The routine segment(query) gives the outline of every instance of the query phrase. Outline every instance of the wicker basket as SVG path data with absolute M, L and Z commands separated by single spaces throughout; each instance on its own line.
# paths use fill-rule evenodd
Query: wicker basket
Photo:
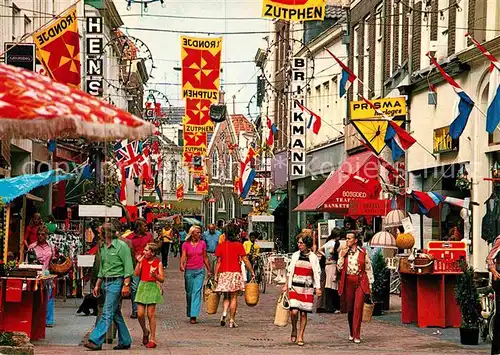
M 73 264 L 72 260 L 68 257 L 66 257 L 64 262 L 61 264 L 57 264 L 51 263 L 49 268 L 51 272 L 51 273 L 55 274 L 59 276 L 63 276 L 67 274 L 72 268 Z
M 372 317 L 375 305 L 372 303 L 373 304 L 364 303 L 364 305 L 362 319 L 363 322 L 371 322 Z
M 277 303 L 275 315 L 274 324 L 279 327 L 287 327 L 290 316 L 289 305 L 288 296 L 284 293 L 280 295 L 280 296 Z
M 258 304 L 259 300 L 259 293 L 260 295 L 259 285 L 253 280 L 251 281 L 245 285 L 245 301 L 248 306 L 255 306 Z
M 212 314 L 216 314 L 218 310 L 220 299 L 220 294 L 215 292 L 210 292 L 206 297 L 206 305 L 207 313 L 211 315 Z

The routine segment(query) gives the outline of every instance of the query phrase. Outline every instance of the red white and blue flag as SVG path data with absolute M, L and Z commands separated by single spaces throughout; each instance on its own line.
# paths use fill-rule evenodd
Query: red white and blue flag
M 450 197 L 445 196 L 435 192 L 425 192 L 412 190 L 411 197 L 415 200 L 421 213 L 427 215 L 431 209 L 438 206 L 442 202 L 455 206 L 462 208 L 469 208 L 470 202 L 470 198 L 461 199 Z
M 277 126 L 271 121 L 269 117 L 267 117 L 267 125 L 269 129 L 269 135 L 267 141 L 268 146 L 272 146 L 274 143 L 275 135 L 277 134 L 278 130 Z
M 490 93 L 488 103 L 488 107 L 486 117 L 486 129 L 488 133 L 492 134 L 497 127 L 500 122 L 500 63 L 495 56 L 494 56 L 483 46 L 477 41 L 469 34 L 465 34 L 476 46 L 490 61 L 490 84 L 489 89 Z
M 326 47 L 325 50 L 335 59 L 342 69 L 342 71 L 340 83 L 340 97 L 343 97 L 354 82 L 357 78 L 357 76 L 338 58 L 329 50 Z
M 318 134 L 321 127 L 321 118 L 320 116 L 301 104 L 300 103 L 300 102 L 296 100 L 295 103 L 301 110 L 301 111 L 309 114 L 310 115 L 310 119 L 307 128 L 311 130 L 311 127 L 314 134 Z
M 143 172 L 143 167 L 147 166 L 146 167 L 146 172 L 150 163 L 149 154 L 149 148 L 145 147 L 143 150 L 141 142 L 137 141 L 134 141 L 123 147 L 121 143 L 115 144 L 115 152 L 118 162 L 118 166 L 124 169 L 125 175 L 127 178 L 132 177 L 140 177 Z
M 393 121 L 389 121 L 384 141 L 391 150 L 392 152 L 392 157 L 393 161 L 398 161 L 405 153 L 416 141 L 406 130 Z
M 458 139 L 463 132 L 467 124 L 472 110 L 475 104 L 470 97 L 466 94 L 458 83 L 447 73 L 444 70 L 437 62 L 435 58 L 430 56 L 428 53 L 431 63 L 435 66 L 444 78 L 453 88 L 459 99 L 457 107 L 457 112 L 453 121 L 450 126 L 449 133 L 452 139 Z
M 244 161 L 240 163 L 240 170 L 237 185 L 237 191 L 241 198 L 245 199 L 247 197 L 251 187 L 255 179 L 256 175 L 255 169 L 253 169 L 251 163 L 257 154 L 256 150 L 251 146 L 248 151 L 247 155 Z

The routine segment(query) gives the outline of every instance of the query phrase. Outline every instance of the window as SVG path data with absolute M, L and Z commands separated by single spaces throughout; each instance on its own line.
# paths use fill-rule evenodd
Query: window
M 370 68 L 370 59 L 369 55 L 370 51 L 370 45 L 369 35 L 371 26 L 370 21 L 370 16 L 367 16 L 364 21 L 364 32 L 363 34 L 365 46 L 362 59 L 363 61 L 363 80 L 368 83 Z M 368 98 L 369 89 L 368 85 L 363 85 L 363 96 Z
M 234 219 L 235 217 L 235 203 L 234 198 L 231 194 L 228 198 L 227 211 L 227 215 L 228 219 Z
M 207 210 L 208 214 L 207 215 L 208 223 L 215 223 L 215 214 L 216 216 L 215 205 L 217 205 L 213 202 L 207 202 Z M 209 200 L 211 200 L 214 198 L 213 194 L 210 194 L 209 196 Z
M 32 32 L 32 22 L 30 18 L 28 18 L 25 14 L 24 19 L 24 34 L 27 34 Z
M 375 79 L 374 90 L 376 96 L 382 95 L 383 77 L 383 73 L 382 54 L 383 50 L 382 46 L 383 40 L 382 12 L 382 5 L 379 5 L 376 10 L 375 19 L 376 17 L 375 49 Z
M 222 194 L 220 194 L 216 201 L 217 211 L 218 212 L 224 212 L 226 211 L 225 200 L 224 195 Z
M 233 161 L 232 156 L 233 155 L 229 154 L 228 161 L 227 178 L 231 180 L 232 180 L 233 172 Z
M 217 150 L 218 149 L 215 149 L 213 154 L 212 155 L 212 176 L 215 180 L 216 179 L 219 177 L 219 156 Z
M 20 36 L 18 26 L 21 15 L 20 9 L 14 4 L 12 4 L 12 39 L 15 40 L 18 34 Z

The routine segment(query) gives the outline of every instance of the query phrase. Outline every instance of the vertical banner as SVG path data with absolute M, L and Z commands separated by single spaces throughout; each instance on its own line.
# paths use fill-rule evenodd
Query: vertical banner
M 208 144 L 208 133 L 214 133 L 214 124 L 210 118 L 210 106 L 219 100 L 220 75 L 222 47 L 222 38 L 197 38 L 181 36 L 182 84 L 182 96 L 185 100 L 185 114 L 183 122 L 183 138 L 184 142 L 183 163 L 189 167 L 191 172 L 204 177 L 204 179 L 197 179 L 203 186 L 199 187 L 195 183 L 197 193 L 205 194 L 208 190 L 208 180 L 205 176 L 203 162 L 207 154 Z
M 326 0 L 262 0 L 262 17 L 265 18 L 279 19 L 289 21 L 323 21 L 325 16 Z
M 46 26 L 33 34 L 33 40 L 37 49 L 37 55 L 40 61 L 47 71 L 50 76 L 56 81 L 73 87 L 80 88 L 81 80 L 80 47 L 80 39 L 78 30 L 77 9 L 76 4 L 58 18 L 52 21 Z
M 292 79 L 291 84 L 293 96 L 292 111 L 290 122 L 290 130 L 291 148 L 290 152 L 291 166 L 290 176 L 293 178 L 305 177 L 306 173 L 306 118 L 303 112 L 297 103 L 304 105 L 305 96 L 306 76 L 307 74 L 306 59 L 301 57 L 296 57 L 292 59 Z

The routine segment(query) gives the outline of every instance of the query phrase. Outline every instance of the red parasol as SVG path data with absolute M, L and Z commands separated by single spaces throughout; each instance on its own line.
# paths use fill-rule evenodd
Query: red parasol
M 79 90 L 53 81 L 49 78 L 30 71 L 0 63 L 0 135 L 11 135 L 21 138 L 38 138 L 42 139 L 61 138 L 77 138 L 82 137 L 94 140 L 139 139 L 153 134 L 157 130 L 153 125 L 127 112 Z

